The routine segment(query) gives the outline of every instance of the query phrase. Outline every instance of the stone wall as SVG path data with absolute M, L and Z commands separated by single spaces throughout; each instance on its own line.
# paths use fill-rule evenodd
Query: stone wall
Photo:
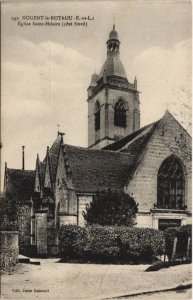
M 62 215 L 64 216 L 60 216 L 60 226 L 65 225 L 77 225 L 77 217 L 76 215 L 72 216 L 74 215 Z
M 89 147 L 93 145 L 92 149 L 100 149 L 117 140 L 127 135 L 140 128 L 140 121 L 139 98 L 139 94 L 135 92 L 131 91 L 126 91 L 118 89 L 113 89 L 111 88 L 107 89 L 103 88 L 98 94 L 88 101 L 88 145 Z M 125 128 L 119 127 L 114 126 L 114 107 L 116 103 L 121 97 L 126 105 L 127 126 Z M 98 100 L 101 108 L 100 113 L 100 130 L 95 131 L 95 105 Z M 101 140 L 101 142 L 95 145 L 93 144 L 98 141 Z
M 1 271 L 7 271 L 11 269 L 18 261 L 19 249 L 19 233 L 16 231 L 1 231 L 0 233 L 0 237 L 1 245 L 0 243 L 1 251 L 1 255 L 0 253 L 1 259 Z
M 154 204 L 157 203 L 157 177 L 160 166 L 164 160 L 168 157 L 173 154 L 179 158 L 181 162 L 184 167 L 185 183 L 185 204 L 187 207 L 188 211 L 191 211 L 191 203 L 192 205 L 191 196 L 191 160 L 188 153 L 191 153 L 191 138 L 179 124 L 175 120 L 169 113 L 166 113 L 148 144 L 148 148 L 144 154 L 140 159 L 140 163 L 126 189 L 129 194 L 133 195 L 134 199 L 139 203 L 139 212 L 148 212 L 154 208 Z M 183 145 L 183 139 L 187 140 Z M 184 149 L 184 144 L 186 147 L 186 152 Z
M 35 242 L 37 249 L 37 255 L 42 256 L 46 256 L 47 254 L 47 211 L 41 210 L 39 210 L 35 212 Z
M 31 245 L 31 207 L 28 205 L 23 205 L 20 209 L 19 227 L 20 237 L 19 237 L 20 239 L 19 242 L 21 252 L 25 246 L 27 246 Z

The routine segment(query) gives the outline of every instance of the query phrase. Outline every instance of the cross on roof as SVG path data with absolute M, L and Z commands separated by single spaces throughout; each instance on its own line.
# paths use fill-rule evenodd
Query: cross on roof
M 62 137 L 66 134 L 63 132 L 59 132 L 58 130 L 58 135 L 62 136 Z

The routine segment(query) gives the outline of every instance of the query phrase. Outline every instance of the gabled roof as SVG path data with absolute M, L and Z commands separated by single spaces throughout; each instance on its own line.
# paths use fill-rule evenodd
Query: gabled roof
M 65 145 L 66 151 L 66 157 L 68 158 L 70 167 L 72 172 L 72 180 L 75 190 L 81 192 L 93 192 L 110 188 L 115 190 L 123 188 L 128 178 L 133 162 L 131 155 L 128 153 L 118 153 L 110 152 L 99 150 L 93 150 L 71 146 L 69 145 Z
M 114 189 L 119 189 L 123 188 L 128 178 L 133 162 L 131 155 L 128 153 L 118 153 L 99 150 L 92 150 L 87 148 L 83 148 L 64 144 L 63 147 L 64 160 L 64 164 L 66 164 L 68 160 L 68 165 L 65 165 L 65 170 L 68 166 L 71 171 L 71 178 L 74 189 L 78 192 L 84 192 L 86 193 L 95 192 L 109 188 Z M 52 178 L 56 178 L 57 164 L 61 140 L 61 138 L 57 138 L 53 144 L 50 150 L 50 158 L 53 176 Z M 54 179 L 53 183 L 55 183 L 55 179 Z
M 140 163 L 147 148 L 149 141 L 156 131 L 157 127 L 164 118 L 168 118 L 170 115 L 167 111 L 163 118 L 153 123 L 148 125 L 118 141 L 108 146 L 101 150 L 96 150 L 68 145 L 63 143 L 61 136 L 57 137 L 49 152 L 52 176 L 52 184 L 55 184 L 59 152 L 61 147 L 63 152 L 65 168 L 64 168 L 70 177 L 72 185 L 76 192 L 91 193 L 110 188 L 115 190 L 124 188 L 124 187 L 129 181 Z
M 120 151 L 126 147 L 129 143 L 141 137 L 142 137 L 143 140 L 151 136 L 151 130 L 156 127 L 156 126 L 160 120 L 158 121 L 145 126 L 129 135 L 128 135 L 125 137 L 116 142 L 113 143 L 103 148 L 103 150 Z
M 148 142 L 153 132 L 159 121 L 148 125 L 134 133 L 115 143 L 104 148 L 104 150 L 96 150 L 63 144 L 64 162 L 65 164 L 67 159 L 71 172 L 71 178 L 73 186 L 76 192 L 91 193 L 110 188 L 115 190 L 124 188 L 136 167 L 138 159 Z M 55 183 L 57 168 L 57 164 L 60 146 L 61 145 L 61 137 L 58 137 L 53 144 L 49 152 L 53 178 L 53 183 Z M 127 146 L 125 149 L 121 149 L 125 146 Z M 106 151 L 108 150 L 114 150 L 112 151 Z
M 59 151 L 61 139 L 61 136 L 58 136 L 56 140 L 54 142 L 49 151 L 49 155 L 50 165 L 51 173 L 52 179 L 51 177 L 52 183 L 54 183 L 56 178 L 57 164 Z M 47 155 L 41 164 L 41 166 L 43 178 L 44 180 L 45 175 L 45 171 L 46 165 Z
M 34 190 L 35 178 L 35 171 L 29 170 L 11 169 L 7 168 L 5 173 L 6 179 L 6 191 L 11 194 L 12 197 L 16 200 L 22 203 L 26 203 L 25 202 L 30 200 L 32 195 L 33 195 Z
M 40 162 L 39 164 L 40 174 L 41 183 L 43 186 L 45 176 L 46 164 L 45 162 Z
M 139 164 L 143 155 L 143 154 L 146 150 L 147 145 L 155 130 L 160 121 L 159 119 L 158 121 L 150 124 L 133 133 L 118 141 L 112 144 L 105 147 L 104 150 L 111 150 L 118 151 L 122 153 L 130 153 L 132 156 L 133 160 L 133 164 L 129 174 L 128 175 L 127 180 L 127 184 L 128 184 Z

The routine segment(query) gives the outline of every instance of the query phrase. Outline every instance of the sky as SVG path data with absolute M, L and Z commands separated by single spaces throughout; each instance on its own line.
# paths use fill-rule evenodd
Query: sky
M 115 25 L 121 42 L 120 49 L 120 58 L 126 70 L 129 82 L 133 82 L 135 75 L 138 80 L 138 88 L 140 92 L 141 127 L 162 117 L 167 108 L 190 133 L 191 111 L 191 1 L 144 1 L 71 1 L 37 2 L 11 2 L 2 4 L 1 67 L 1 108 L 2 120 L 1 133 L 3 146 L 1 160 L 3 169 L 6 160 L 9 168 L 21 168 L 22 160 L 22 151 L 21 146 L 25 144 L 25 163 L 26 169 L 35 169 L 36 156 L 38 152 L 42 161 L 46 154 L 46 147 L 51 146 L 57 135 L 57 124 L 60 124 L 60 131 L 66 132 L 64 141 L 69 144 L 87 147 L 87 91 L 92 73 L 99 73 L 106 58 L 106 42 L 113 25 L 115 14 Z M 23 18 L 21 16 L 74 16 L 95 18 L 88 22 L 88 26 L 19 26 L 13 17 Z

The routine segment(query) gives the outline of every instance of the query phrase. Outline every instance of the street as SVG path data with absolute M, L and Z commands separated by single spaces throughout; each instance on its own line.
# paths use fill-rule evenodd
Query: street
M 1 291 L 3 299 L 79 299 L 96 299 L 115 298 L 122 295 L 127 295 L 138 292 L 157 290 L 174 285 L 178 285 L 191 280 L 191 264 L 172 267 L 167 269 L 163 269 L 157 272 L 143 272 L 149 265 L 110 265 L 88 264 L 67 264 L 57 263 L 58 259 L 40 259 L 41 265 L 22 264 L 18 264 L 14 273 L 10 275 L 3 275 L 1 279 L 2 291 Z M 175 295 L 173 299 L 177 299 L 177 296 L 182 297 L 178 299 L 188 299 L 190 298 L 181 298 L 188 296 L 188 292 L 184 293 L 169 292 L 169 296 Z M 141 296 L 129 297 L 129 299 L 146 299 Z M 150 296 L 146 295 L 147 299 L 152 299 L 156 299 L 155 294 Z M 165 294 L 164 299 L 168 299 Z

